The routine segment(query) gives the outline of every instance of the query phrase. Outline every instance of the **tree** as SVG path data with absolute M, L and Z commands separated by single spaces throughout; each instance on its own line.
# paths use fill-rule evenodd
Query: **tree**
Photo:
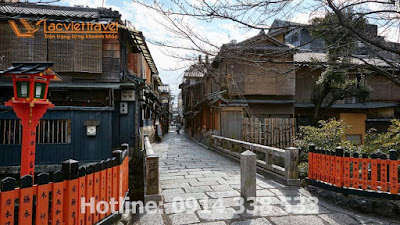
M 355 69 L 356 76 L 350 77 L 351 63 L 351 57 L 355 49 L 357 41 L 355 37 L 350 31 L 343 27 L 338 25 L 338 19 L 333 12 L 322 18 L 316 18 L 312 21 L 311 34 L 315 37 L 319 37 L 323 39 L 327 50 L 326 54 L 327 62 L 327 68 L 321 74 L 315 85 L 313 99 L 315 105 L 313 117 L 313 124 L 317 125 L 318 121 L 323 118 L 325 111 L 331 107 L 337 100 L 342 100 L 347 97 L 355 97 L 359 100 L 364 101 L 368 96 L 370 89 L 368 85 L 364 81 L 364 74 L 366 70 Z M 345 15 L 348 22 L 358 29 L 365 29 L 366 25 L 366 19 L 355 15 L 349 10 Z M 343 64 L 348 64 L 348 67 L 343 67 Z

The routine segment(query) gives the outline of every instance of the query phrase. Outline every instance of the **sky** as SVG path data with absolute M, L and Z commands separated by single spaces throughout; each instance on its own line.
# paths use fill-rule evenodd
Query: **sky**
M 104 7 L 119 11 L 123 20 L 130 20 L 136 29 L 142 31 L 147 40 L 162 41 L 177 41 L 172 39 L 165 27 L 159 23 L 164 19 L 159 15 L 151 10 L 127 0 L 62 0 L 54 4 L 70 6 L 78 5 L 92 7 Z M 260 31 L 241 28 L 232 22 L 221 20 L 215 20 L 209 23 L 204 21 L 197 21 L 189 17 L 188 22 L 195 28 L 197 32 L 202 34 L 218 46 L 220 46 L 233 40 L 241 41 L 256 35 Z M 178 60 L 165 54 L 165 49 L 157 45 L 152 44 L 148 42 L 149 48 L 156 65 L 159 71 L 160 76 L 164 84 L 169 84 L 173 95 L 177 95 L 180 91 L 178 86 L 182 81 L 183 72 L 190 62 L 182 63 L 182 60 Z M 310 14 L 306 12 L 294 12 L 290 18 L 284 18 L 301 23 L 307 23 L 310 18 Z M 381 31 L 381 34 L 385 35 L 387 39 L 398 42 L 399 36 L 398 27 L 389 30 Z M 189 0 L 194 2 L 197 0 Z

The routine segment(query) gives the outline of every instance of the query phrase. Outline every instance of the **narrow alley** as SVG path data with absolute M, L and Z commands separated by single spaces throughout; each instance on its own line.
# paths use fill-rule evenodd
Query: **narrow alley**
M 159 167 L 161 192 L 163 196 L 164 203 L 161 207 L 164 214 L 155 216 L 143 216 L 138 224 L 160 223 L 176 225 L 181 224 L 202 224 L 217 225 L 232 224 L 236 225 L 265 224 L 387 224 L 397 224 L 387 219 L 360 214 L 345 208 L 341 208 L 313 196 L 310 192 L 303 188 L 285 186 L 257 175 L 257 197 L 256 202 L 258 207 L 252 212 L 241 210 L 243 205 L 240 201 L 240 166 L 238 162 L 233 161 L 218 153 L 204 148 L 193 141 L 185 134 L 179 134 L 170 131 L 162 142 L 154 145 L 155 154 L 160 157 Z

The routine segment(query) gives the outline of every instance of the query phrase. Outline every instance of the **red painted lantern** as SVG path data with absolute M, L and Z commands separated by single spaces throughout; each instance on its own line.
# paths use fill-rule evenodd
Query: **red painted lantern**
M 23 130 L 21 157 L 21 171 L 20 176 L 29 175 L 34 176 L 35 157 L 36 137 L 36 128 L 40 120 L 48 108 L 53 108 L 54 106 L 47 98 L 49 84 L 50 80 L 62 80 L 50 67 L 54 64 L 49 62 L 14 62 L 10 68 L 3 72 L 4 74 L 12 77 L 14 93 L 14 97 L 4 105 L 11 106 L 16 114 L 20 119 Z

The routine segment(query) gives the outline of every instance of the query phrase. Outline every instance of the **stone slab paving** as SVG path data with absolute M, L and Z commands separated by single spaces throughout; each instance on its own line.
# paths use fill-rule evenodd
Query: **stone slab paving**
M 314 225 L 323 224 L 398 224 L 398 221 L 357 213 L 348 209 L 341 208 L 325 201 L 315 198 L 305 188 L 289 187 L 257 175 L 257 198 L 255 202 L 256 207 L 254 211 L 245 210 L 240 197 L 240 170 L 239 163 L 231 160 L 213 151 L 206 149 L 192 141 L 184 134 L 178 134 L 170 132 L 164 138 L 163 142 L 153 145 L 155 154 L 159 156 L 160 185 L 162 194 L 165 202 L 161 206 L 163 222 L 168 225 L 183 224 L 197 224 L 220 225 L 230 224 L 239 225 L 274 224 L 310 224 Z

